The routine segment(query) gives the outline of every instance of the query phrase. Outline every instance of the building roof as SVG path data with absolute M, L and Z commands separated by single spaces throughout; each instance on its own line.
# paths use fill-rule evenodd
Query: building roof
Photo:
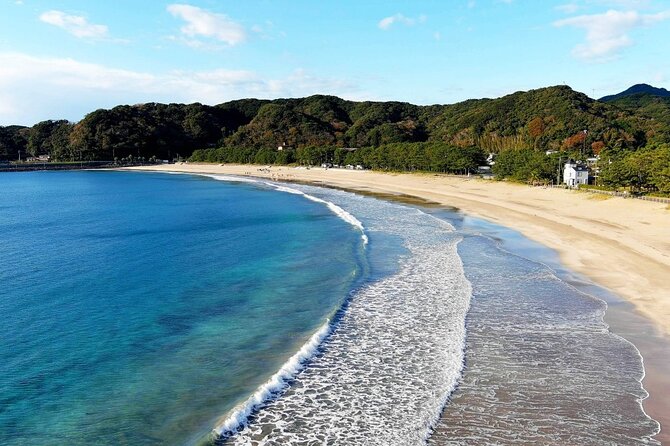
M 588 166 L 579 162 L 575 161 L 571 159 L 565 164 L 565 168 L 571 168 L 575 170 L 576 171 L 588 171 Z

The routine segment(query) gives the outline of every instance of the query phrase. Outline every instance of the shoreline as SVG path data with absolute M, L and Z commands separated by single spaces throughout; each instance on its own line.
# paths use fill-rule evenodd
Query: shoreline
M 274 166 L 268 169 L 253 165 L 178 164 L 177 165 L 145 166 L 127 169 L 165 172 L 206 173 L 260 177 L 280 181 L 296 181 L 379 194 L 414 197 L 448 207 L 454 207 L 466 214 L 516 230 L 528 238 L 552 249 L 558 254 L 561 264 L 627 301 L 622 303 L 612 296 L 595 295 L 609 304 L 605 320 L 614 332 L 625 337 L 639 349 L 643 357 L 646 373 L 643 384 L 650 395 L 643 403 L 646 411 L 663 426 L 661 433 L 655 437 L 664 444 L 670 444 L 670 402 L 665 402 L 664 397 L 670 390 L 670 366 L 665 353 L 670 352 L 670 288 L 666 276 L 670 268 L 670 242 L 669 238 L 670 212 L 666 204 L 588 194 L 560 189 L 547 189 L 469 178 L 458 178 L 432 174 L 402 174 L 315 168 L 310 169 Z

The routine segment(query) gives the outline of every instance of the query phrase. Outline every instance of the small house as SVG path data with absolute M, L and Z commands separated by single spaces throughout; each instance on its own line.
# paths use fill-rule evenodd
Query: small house
M 589 171 L 588 167 L 580 162 L 575 161 L 571 159 L 564 165 L 563 182 L 569 187 L 577 187 L 581 184 L 588 184 L 589 178 Z

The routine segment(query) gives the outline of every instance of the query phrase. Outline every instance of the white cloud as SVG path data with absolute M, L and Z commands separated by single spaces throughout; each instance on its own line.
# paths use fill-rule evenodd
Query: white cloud
M 361 95 L 358 89 L 350 82 L 315 76 L 299 68 L 284 78 L 267 78 L 253 71 L 222 69 L 203 71 L 173 71 L 157 74 L 119 69 L 65 58 L 37 57 L 19 53 L 0 53 L 0 105 L 0 125 L 15 124 L 31 125 L 41 120 L 62 118 L 78 120 L 86 113 L 102 107 L 147 102 L 198 102 L 213 104 L 246 97 L 270 98 L 283 97 L 299 97 L 319 93 L 332 94 L 353 99 L 370 98 Z
M 573 14 L 578 11 L 580 8 L 579 4 L 573 3 L 568 3 L 566 4 L 562 4 L 555 7 L 554 9 L 564 13 L 567 14 Z
M 378 26 L 380 29 L 387 30 L 391 28 L 394 24 L 398 23 L 403 24 L 407 26 L 413 26 L 418 23 L 422 23 L 427 20 L 427 16 L 421 15 L 416 18 L 407 17 L 402 14 L 398 13 L 394 15 L 384 18 L 378 22 Z
M 573 50 L 573 55 L 580 59 L 595 62 L 604 62 L 615 58 L 620 50 L 633 44 L 632 40 L 628 34 L 633 29 L 652 25 L 670 18 L 670 11 L 653 14 L 641 14 L 636 11 L 622 11 L 610 10 L 601 14 L 583 15 L 561 20 L 554 22 L 554 26 L 559 27 L 571 26 L 586 29 L 586 41 L 577 45 Z
M 99 39 L 107 37 L 108 31 L 108 27 L 104 25 L 94 24 L 89 23 L 84 16 L 70 15 L 58 10 L 51 10 L 40 14 L 39 19 L 43 22 L 58 27 L 73 35 L 78 38 L 88 38 Z
M 211 38 L 225 43 L 231 46 L 236 45 L 242 42 L 246 39 L 246 33 L 244 27 L 223 14 L 215 13 L 193 6 L 185 4 L 170 4 L 167 8 L 168 12 L 174 16 L 179 18 L 187 22 L 180 29 L 183 35 L 191 39 L 201 36 Z

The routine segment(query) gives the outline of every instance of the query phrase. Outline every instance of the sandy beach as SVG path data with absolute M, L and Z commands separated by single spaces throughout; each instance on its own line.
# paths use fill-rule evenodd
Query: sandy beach
M 459 209 L 465 213 L 517 230 L 527 237 L 555 250 L 566 267 L 581 274 L 631 303 L 638 313 L 653 323 L 655 333 L 645 333 L 645 340 L 654 337 L 666 346 L 670 332 L 670 207 L 666 204 L 558 189 L 535 187 L 469 178 L 427 174 L 395 174 L 339 169 L 272 167 L 242 165 L 179 164 L 175 165 L 145 166 L 137 169 L 257 176 L 282 181 L 299 181 L 377 193 L 409 195 Z M 650 356 L 641 349 L 648 367 L 645 385 L 651 396 L 645 404 L 646 410 L 664 426 L 668 426 L 668 404 L 663 401 L 670 385 L 664 375 L 670 367 L 666 357 Z M 657 344 L 647 351 L 660 352 Z

